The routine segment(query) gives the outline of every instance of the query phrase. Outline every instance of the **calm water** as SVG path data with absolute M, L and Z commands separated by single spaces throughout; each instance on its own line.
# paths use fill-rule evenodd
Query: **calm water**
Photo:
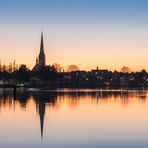
M 121 90 L 123 91 L 115 90 L 68 90 L 48 91 L 22 90 L 18 91 L 16 95 L 10 90 L 6 90 L 0 89 L 0 148 L 14 147 L 25 148 L 41 147 L 62 148 L 91 148 L 95 147 L 104 148 L 121 148 L 137 148 L 148 147 L 148 90 Z

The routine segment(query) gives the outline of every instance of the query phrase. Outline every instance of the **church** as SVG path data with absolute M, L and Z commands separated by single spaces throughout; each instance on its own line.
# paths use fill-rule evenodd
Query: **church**
M 45 59 L 44 46 L 43 37 L 43 33 L 41 33 L 41 37 L 40 50 L 39 56 L 36 58 L 36 63 L 33 69 L 31 70 L 34 72 L 40 71 L 40 68 L 41 70 L 44 66 L 45 68 Z

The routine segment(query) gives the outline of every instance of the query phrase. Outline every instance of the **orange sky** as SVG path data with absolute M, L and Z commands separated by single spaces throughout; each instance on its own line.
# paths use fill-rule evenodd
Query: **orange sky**
M 148 21 L 147 17 L 148 9 L 147 10 L 148 3 L 145 1 L 137 1 L 135 2 L 106 0 L 106 2 L 101 1 L 85 2 L 80 0 L 79 2 L 71 0 L 72 1 L 54 2 L 49 1 L 43 2 L 39 1 L 35 3 L 31 0 L 29 4 L 27 1 L 21 2 L 11 2 L 7 3 L 3 2 L 0 6 L 0 16 L 1 20 L 0 29 L 0 58 L 3 63 L 8 64 L 15 59 L 18 64 L 27 64 L 31 69 L 35 64 L 35 60 L 39 53 L 40 41 L 40 34 L 42 29 L 44 33 L 46 60 L 46 64 L 60 63 L 66 69 L 69 64 L 76 64 L 81 70 L 89 70 L 97 67 L 97 65 L 102 69 L 119 70 L 124 66 L 130 67 L 134 71 L 138 71 L 142 69 L 148 69 L 148 41 L 147 43 L 148 35 Z
M 137 37 L 134 38 L 130 37 L 128 33 L 124 33 L 120 31 L 117 34 L 113 39 L 114 32 L 113 34 L 112 30 L 109 37 L 107 31 L 104 36 L 102 36 L 106 31 L 98 32 L 93 31 L 84 29 L 76 32 L 69 30 L 67 34 L 63 37 L 62 33 L 58 32 L 51 33 L 50 30 L 44 31 L 44 41 L 46 57 L 46 63 L 48 64 L 59 63 L 64 66 L 64 68 L 71 64 L 76 64 L 80 69 L 89 70 L 98 66 L 102 69 L 106 69 L 113 70 L 115 69 L 120 70 L 124 66 L 129 66 L 132 70 L 137 71 L 143 69 L 141 68 L 147 69 L 148 65 L 147 60 L 148 51 L 148 47 L 147 40 L 139 37 L 137 32 Z M 16 63 L 23 64 L 27 64 L 31 68 L 34 66 L 36 57 L 39 53 L 40 43 L 40 32 L 34 32 L 33 34 L 29 34 L 29 31 L 27 32 L 16 33 L 14 39 L 14 31 L 8 32 L 2 32 L 4 38 L 0 37 L 1 45 L 0 43 L 1 55 L 1 62 L 7 64 L 15 59 Z M 125 35 L 117 38 L 119 33 Z M 81 35 L 77 38 L 73 36 L 77 36 L 77 32 Z M 96 38 L 90 38 L 93 34 Z M 19 39 L 21 35 L 21 40 Z

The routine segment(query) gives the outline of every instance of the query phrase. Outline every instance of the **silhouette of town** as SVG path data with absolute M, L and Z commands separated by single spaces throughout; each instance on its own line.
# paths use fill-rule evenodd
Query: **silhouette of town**
M 84 87 L 138 87 L 147 87 L 148 85 L 148 73 L 144 69 L 139 72 L 132 72 L 130 68 L 126 67 L 123 67 L 119 73 L 119 71 L 115 71 L 113 72 L 106 69 L 99 69 L 99 67 L 95 67 L 97 68 L 89 71 L 80 70 L 77 65 L 71 65 L 67 68 L 66 72 L 60 64 L 47 65 L 46 62 L 46 58 L 44 50 L 43 33 L 41 33 L 41 38 L 40 51 L 39 55 L 36 59 L 36 61 L 35 65 L 33 69 L 29 69 L 26 64 L 18 65 L 17 65 L 15 61 L 7 66 L 0 63 L 0 86 L 3 87 L 11 85 L 27 87 L 40 87 L 48 89 L 52 88 L 71 87 L 79 88 Z

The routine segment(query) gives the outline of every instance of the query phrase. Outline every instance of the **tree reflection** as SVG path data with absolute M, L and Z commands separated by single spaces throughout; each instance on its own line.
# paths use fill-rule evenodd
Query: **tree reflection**
M 28 103 L 32 98 L 34 102 L 36 107 L 36 110 L 39 116 L 40 122 L 41 139 L 43 139 L 44 123 L 44 119 L 46 112 L 46 108 L 50 107 L 48 108 L 58 109 L 63 105 L 63 101 L 66 101 L 68 106 L 75 109 L 80 103 L 83 103 L 89 99 L 92 103 L 98 104 L 102 101 L 105 103 L 110 101 L 111 100 L 115 101 L 113 102 L 120 101 L 123 106 L 126 106 L 130 104 L 130 102 L 135 101 L 135 99 L 138 101 L 143 102 L 146 100 L 148 91 L 146 90 L 124 90 L 118 91 L 120 90 L 116 90 L 110 91 L 112 90 L 105 91 L 107 90 L 103 90 L 95 91 L 97 90 L 85 91 L 36 91 L 18 90 L 15 95 L 11 90 L 8 90 L 0 89 L 0 110 L 5 107 L 9 108 L 13 108 L 15 112 L 15 107 L 18 103 L 20 107 L 25 110 L 27 109 Z

